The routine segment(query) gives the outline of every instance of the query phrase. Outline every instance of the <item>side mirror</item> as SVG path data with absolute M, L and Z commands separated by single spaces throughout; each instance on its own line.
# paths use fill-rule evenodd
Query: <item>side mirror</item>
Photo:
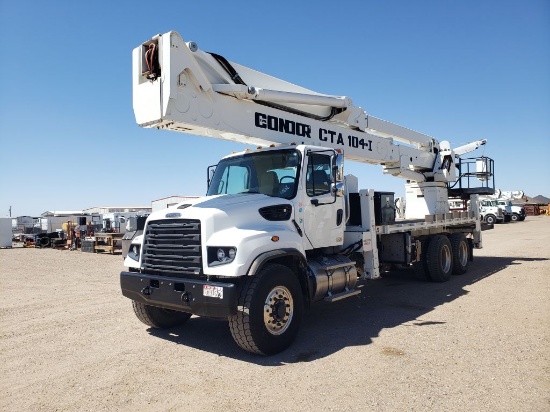
M 212 165 L 207 167 L 207 190 L 209 189 L 212 179 L 216 170 L 217 165 Z
M 342 152 L 338 152 L 333 155 L 331 159 L 332 177 L 333 182 L 331 186 L 331 190 L 335 197 L 340 197 L 344 196 L 344 160 L 344 156 Z

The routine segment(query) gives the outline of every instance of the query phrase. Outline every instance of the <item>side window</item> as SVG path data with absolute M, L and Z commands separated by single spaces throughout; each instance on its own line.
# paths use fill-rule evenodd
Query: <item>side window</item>
M 218 181 L 213 181 L 212 184 L 214 187 L 214 194 L 218 194 L 239 193 L 245 190 L 247 186 L 248 176 L 249 175 L 247 167 L 235 166 L 231 165 L 224 170 Z
M 330 170 L 330 156 L 322 154 L 313 154 L 309 156 L 309 161 L 306 174 L 306 189 L 308 196 L 317 196 L 329 193 L 331 185 Z

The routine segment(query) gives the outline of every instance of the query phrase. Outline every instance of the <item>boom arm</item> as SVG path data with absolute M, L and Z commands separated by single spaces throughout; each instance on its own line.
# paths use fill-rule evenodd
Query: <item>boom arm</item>
M 133 50 L 133 105 L 137 123 L 143 127 L 154 127 L 255 145 L 303 143 L 343 150 L 348 159 L 367 163 L 384 165 L 384 172 L 420 182 L 432 177 L 436 181 L 452 181 L 456 180 L 454 160 L 456 154 L 447 142 L 439 143 L 431 137 L 368 115 L 347 97 L 324 95 L 228 61 L 220 55 L 201 51 L 194 42 L 184 42 L 178 33 L 172 31 L 155 37 Z

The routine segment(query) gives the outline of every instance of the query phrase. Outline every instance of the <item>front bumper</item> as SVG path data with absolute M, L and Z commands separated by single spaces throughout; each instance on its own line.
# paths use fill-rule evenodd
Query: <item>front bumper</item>
M 132 272 L 121 272 L 120 281 L 123 296 L 141 303 L 164 308 L 187 312 L 195 315 L 218 318 L 226 318 L 237 313 L 236 296 L 236 285 L 232 283 L 226 283 L 158 276 Z M 211 290 L 215 290 L 214 296 L 209 296 Z

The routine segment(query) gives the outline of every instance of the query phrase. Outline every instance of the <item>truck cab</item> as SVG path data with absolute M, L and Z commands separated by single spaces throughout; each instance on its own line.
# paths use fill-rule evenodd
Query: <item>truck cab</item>
M 510 218 L 510 221 L 516 222 L 517 221 L 523 221 L 526 217 L 526 213 L 524 207 L 513 204 L 511 200 L 503 199 L 497 199 L 497 202 L 500 207 L 504 208 L 507 214 Z
M 499 206 L 496 200 L 483 199 L 485 200 L 480 200 L 480 213 L 482 220 L 489 224 L 500 223 L 510 221 L 510 214 L 506 212 L 505 207 Z

